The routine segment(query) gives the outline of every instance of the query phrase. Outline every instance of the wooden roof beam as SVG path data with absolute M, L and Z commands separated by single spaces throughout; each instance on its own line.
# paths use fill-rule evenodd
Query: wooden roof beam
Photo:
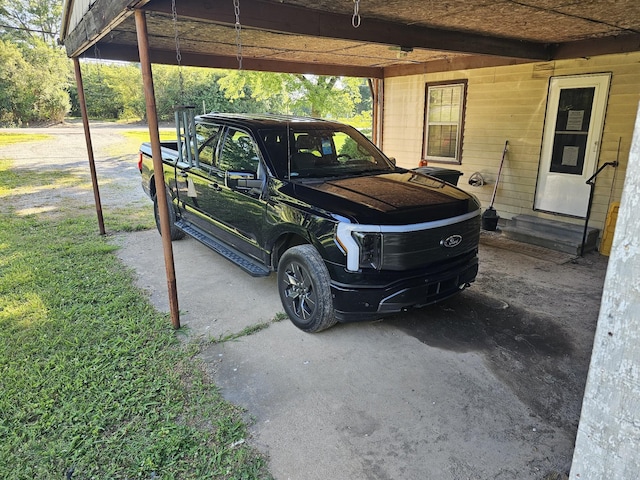
M 245 57 L 242 62 L 244 70 L 249 70 L 288 73 L 295 73 L 344 76 L 371 78 L 383 78 L 384 68 L 341 65 L 332 65 L 298 62 L 264 59 Z M 204 53 L 197 53 L 181 51 L 181 65 L 213 68 L 232 69 L 238 69 L 238 59 L 234 56 L 227 56 Z M 130 45 L 110 43 L 100 44 L 100 57 L 106 59 L 135 62 L 139 62 L 138 50 Z M 150 59 L 152 63 L 176 65 L 176 54 L 175 50 L 158 49 L 150 48 Z M 89 51 L 80 56 L 88 58 L 94 58 L 93 52 Z
M 587 58 L 591 56 L 634 52 L 640 50 L 640 34 L 636 33 L 630 34 L 623 34 L 616 36 L 590 39 L 564 43 L 556 46 L 553 51 L 553 59 Z
M 70 20 L 69 12 L 65 12 L 64 24 L 61 29 L 67 35 L 62 38 L 68 57 L 77 57 L 101 38 L 118 25 L 133 13 L 133 8 L 139 7 L 150 0 L 97 0 L 85 14 L 76 26 L 71 27 L 68 23 Z

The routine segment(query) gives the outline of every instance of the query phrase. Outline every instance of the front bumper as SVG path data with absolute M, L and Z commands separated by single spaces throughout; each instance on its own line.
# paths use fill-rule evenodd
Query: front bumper
M 336 317 L 340 322 L 348 322 L 373 319 L 412 308 L 422 307 L 445 299 L 464 289 L 475 280 L 478 270 L 478 262 L 477 255 L 473 255 L 460 260 L 446 269 L 435 272 L 427 272 L 402 279 L 386 285 L 373 285 L 369 286 L 340 284 L 332 282 L 331 287 Z

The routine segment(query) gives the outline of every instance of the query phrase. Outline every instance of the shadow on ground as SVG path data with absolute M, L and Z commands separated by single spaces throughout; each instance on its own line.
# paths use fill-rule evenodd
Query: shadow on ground
M 584 355 L 576 355 L 570 336 L 555 318 L 538 312 L 521 308 L 477 291 L 469 290 L 439 304 L 430 306 L 420 310 L 390 317 L 386 322 L 428 346 L 460 353 L 475 352 L 483 355 L 489 367 L 513 392 L 524 403 L 538 415 L 556 427 L 577 426 L 589 359 Z

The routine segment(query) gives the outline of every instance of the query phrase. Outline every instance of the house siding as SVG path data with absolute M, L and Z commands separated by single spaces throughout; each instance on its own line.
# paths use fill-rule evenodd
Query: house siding
M 636 113 L 640 99 L 640 51 L 628 54 L 610 55 L 579 59 L 387 78 L 385 82 L 383 149 L 389 156 L 395 157 L 399 166 L 415 168 L 422 156 L 425 98 L 425 83 L 467 79 L 467 95 L 461 165 L 431 162 L 431 166 L 460 169 L 463 173 L 459 186 L 477 196 L 486 208 L 490 202 L 505 141 L 509 140 L 509 147 L 499 184 L 494 205 L 500 216 L 507 219 L 519 214 L 528 214 L 557 218 L 533 210 L 550 76 L 584 75 L 611 72 L 612 76 L 598 165 L 618 159 L 621 163 L 619 169 L 607 168 L 599 175 L 595 188 L 590 225 L 603 229 L 610 201 L 620 201 Z M 487 182 L 483 187 L 471 187 L 466 180 L 475 172 L 480 172 Z M 579 218 L 560 217 L 564 222 L 583 223 Z

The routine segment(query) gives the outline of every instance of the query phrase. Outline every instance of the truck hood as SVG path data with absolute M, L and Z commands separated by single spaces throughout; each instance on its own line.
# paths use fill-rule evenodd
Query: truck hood
M 300 200 L 335 214 L 349 218 L 352 222 L 366 224 L 400 225 L 427 222 L 454 217 L 478 210 L 481 206 L 475 197 L 447 183 L 414 171 L 402 171 L 398 172 L 333 179 L 315 179 L 297 180 L 294 184 L 294 195 Z

